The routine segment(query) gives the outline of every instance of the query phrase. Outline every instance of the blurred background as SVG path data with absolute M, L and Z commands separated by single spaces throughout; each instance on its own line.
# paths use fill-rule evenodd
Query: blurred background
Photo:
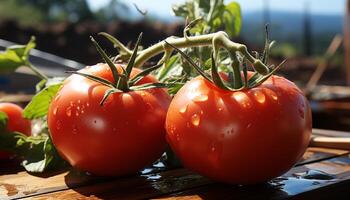
M 262 51 L 264 44 L 264 27 L 267 22 L 270 26 L 270 38 L 278 42 L 272 52 L 272 62 L 278 63 L 284 59 L 288 59 L 286 64 L 279 73 L 294 81 L 303 89 L 310 100 L 314 111 L 314 118 L 317 122 L 316 127 L 346 130 L 350 130 L 350 91 L 347 86 L 350 82 L 350 33 L 349 0 L 286 0 L 282 1 L 274 0 L 236 0 L 241 6 L 243 20 L 241 33 L 233 40 L 247 44 L 251 50 Z M 36 36 L 37 49 L 87 65 L 102 61 L 89 39 L 90 35 L 94 35 L 109 52 L 116 52 L 109 42 L 95 35 L 104 30 L 126 44 L 131 41 L 135 41 L 140 32 L 145 33 L 141 44 L 146 47 L 172 35 L 181 36 L 184 25 L 183 19 L 174 16 L 171 11 L 172 5 L 183 2 L 183 0 L 170 0 L 166 1 L 146 0 L 49 0 L 0 0 L 0 39 L 23 44 L 28 42 L 31 35 Z M 147 13 L 143 16 L 139 11 Z

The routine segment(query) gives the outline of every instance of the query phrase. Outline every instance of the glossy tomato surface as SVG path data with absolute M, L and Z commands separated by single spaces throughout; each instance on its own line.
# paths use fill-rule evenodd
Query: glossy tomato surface
M 19 106 L 13 103 L 0 103 L 0 112 L 5 112 L 8 118 L 7 125 L 6 129 L 9 131 L 14 131 L 22 133 L 26 135 L 31 135 L 31 122 L 28 120 L 23 118 L 22 113 L 23 113 L 23 109 Z M 0 152 L 0 160 L 10 158 L 13 154 L 6 152 Z
M 164 124 L 167 110 L 171 99 L 164 89 L 151 89 L 139 91 L 132 91 L 124 93 L 115 93 L 108 97 L 107 101 L 100 107 L 100 103 L 106 91 L 111 88 L 90 80 L 78 75 L 73 75 L 66 79 L 62 87 L 50 105 L 48 115 L 48 124 L 53 143 L 61 155 L 73 166 L 96 175 L 107 176 L 119 176 L 134 173 L 151 163 L 161 156 L 166 145 Z M 79 72 L 95 75 L 113 81 L 112 74 L 107 65 L 103 64 L 96 64 L 98 65 L 84 68 Z M 149 75 L 143 78 L 139 84 L 157 81 L 154 77 Z M 132 76 L 141 71 L 134 69 L 131 75 Z
M 169 107 L 166 120 L 167 140 L 184 165 L 190 169 L 210 178 L 222 182 L 240 184 L 254 184 L 269 180 L 282 174 L 292 167 L 302 156 L 308 145 L 312 126 L 311 121 L 311 111 L 307 100 L 295 84 L 280 76 L 273 76 L 256 88 L 233 92 L 220 89 L 201 77 L 197 77 L 184 85 L 176 95 Z

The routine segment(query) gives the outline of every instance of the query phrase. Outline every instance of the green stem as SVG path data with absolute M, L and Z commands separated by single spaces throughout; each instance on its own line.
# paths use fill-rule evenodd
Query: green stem
M 43 80 L 48 80 L 48 77 L 44 74 L 41 72 L 34 66 L 33 66 L 29 61 L 25 63 L 27 67 L 29 67 L 37 76 Z
M 178 48 L 185 48 L 192 47 L 207 46 L 214 45 L 214 50 L 216 51 L 220 48 L 224 48 L 231 54 L 236 52 L 240 52 L 254 67 L 257 72 L 264 75 L 269 73 L 269 68 L 263 63 L 258 59 L 257 59 L 249 53 L 246 46 L 242 44 L 236 43 L 230 40 L 225 32 L 219 32 L 203 35 L 187 37 L 188 38 L 169 38 L 165 40 L 169 43 Z M 164 40 L 140 52 L 136 59 L 134 67 L 141 67 L 146 61 L 155 56 L 163 52 L 168 51 L 172 48 L 167 45 Z M 235 54 L 230 56 L 236 56 Z

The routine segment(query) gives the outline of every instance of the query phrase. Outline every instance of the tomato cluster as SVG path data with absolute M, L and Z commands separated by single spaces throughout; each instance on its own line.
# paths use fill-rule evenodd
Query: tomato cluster
M 238 91 L 230 91 L 219 88 L 215 85 L 202 77 L 195 78 L 185 84 L 170 102 L 170 97 L 164 89 L 157 88 L 124 92 L 118 92 L 111 94 L 101 107 L 100 102 L 108 89 L 107 86 L 78 75 L 73 75 L 66 79 L 62 87 L 50 105 L 48 116 L 48 124 L 53 142 L 61 155 L 73 166 L 80 169 L 97 175 L 110 176 L 116 176 L 134 173 L 156 160 L 162 154 L 167 141 L 185 166 L 194 171 L 218 181 L 230 183 L 248 184 L 262 182 L 282 174 L 290 168 L 300 159 L 308 145 L 311 131 L 311 112 L 310 107 L 305 97 L 295 84 L 279 76 L 273 76 L 257 87 Z M 113 78 L 110 68 L 104 63 L 82 69 L 78 72 L 97 76 L 113 82 Z M 153 76 L 147 75 L 137 84 L 152 83 L 157 81 Z M 133 69 L 131 76 L 141 71 L 137 69 Z M 118 66 L 119 72 L 122 66 Z

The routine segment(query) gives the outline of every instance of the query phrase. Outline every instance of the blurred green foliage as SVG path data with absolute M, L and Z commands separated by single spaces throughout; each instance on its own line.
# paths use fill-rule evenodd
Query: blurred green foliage
M 71 22 L 79 22 L 89 20 L 93 21 L 106 22 L 120 17 L 117 13 L 124 13 L 129 9 L 124 3 L 119 0 L 112 0 L 105 6 L 96 11 L 92 11 L 89 6 L 87 0 L 0 0 L 0 19 L 9 19 L 17 21 L 20 25 L 29 26 L 33 26 L 37 25 L 41 23 L 48 23 L 64 21 Z

